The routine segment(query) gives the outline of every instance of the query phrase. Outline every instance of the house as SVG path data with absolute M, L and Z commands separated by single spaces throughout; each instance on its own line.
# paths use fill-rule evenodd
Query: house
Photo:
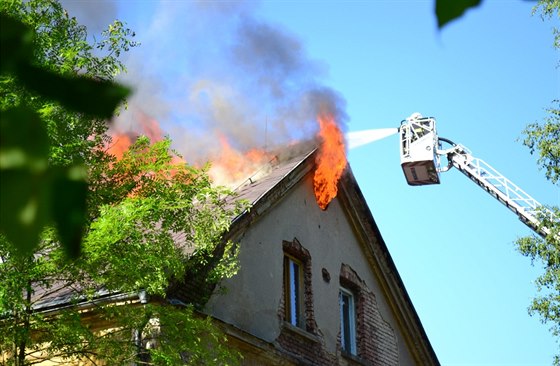
M 338 184 L 338 194 L 323 211 L 318 205 L 313 191 L 313 177 L 317 152 L 313 146 L 303 144 L 291 147 L 290 151 L 279 154 L 236 189 L 238 199 L 245 199 L 252 203 L 252 207 L 234 219 L 227 238 L 238 244 L 240 269 L 236 275 L 221 282 L 217 288 L 205 287 L 203 271 L 197 268 L 199 276 L 185 277 L 194 280 L 176 284 L 170 288 L 166 299 L 147 299 L 143 294 L 98 292 L 94 301 L 72 302 L 74 290 L 65 286 L 53 287 L 35 309 L 48 315 L 68 306 L 79 306 L 83 318 L 101 333 L 114 325 L 96 319 L 95 303 L 125 304 L 138 307 L 148 301 L 164 301 L 174 304 L 194 303 L 214 320 L 215 324 L 227 335 L 230 345 L 243 354 L 243 365 L 440 365 L 377 226 L 350 168 L 346 169 Z M 139 347 L 149 347 L 138 335 Z
M 236 190 L 240 197 L 253 203 L 252 208 L 234 220 L 229 235 L 239 246 L 240 269 L 236 275 L 222 282 L 227 291 L 214 291 L 203 310 L 213 317 L 227 334 L 231 344 L 244 355 L 244 365 L 439 365 L 438 361 L 383 239 L 349 166 L 339 182 L 338 196 L 323 210 L 316 204 L 313 189 L 313 178 L 316 150 L 308 150 L 276 159 L 263 171 L 257 173 Z

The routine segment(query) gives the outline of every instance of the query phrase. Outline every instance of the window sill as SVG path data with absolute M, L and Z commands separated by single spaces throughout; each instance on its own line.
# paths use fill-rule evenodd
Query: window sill
M 321 341 L 318 336 L 307 331 L 301 328 L 295 326 L 287 322 L 283 322 L 282 327 L 283 329 L 306 339 L 313 342 L 320 343 Z
M 343 351 L 342 353 L 342 357 L 347 361 L 349 361 L 349 365 L 367 365 L 367 363 L 359 357 L 356 355 L 351 354 Z

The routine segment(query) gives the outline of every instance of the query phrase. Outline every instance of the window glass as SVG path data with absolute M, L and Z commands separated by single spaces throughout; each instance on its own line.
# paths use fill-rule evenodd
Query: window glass
M 287 256 L 284 259 L 285 294 L 286 314 L 286 321 L 295 326 L 303 327 L 302 314 L 302 274 L 303 276 L 301 262 Z
M 353 355 L 356 355 L 356 344 L 355 321 L 355 312 L 354 297 L 352 293 L 345 289 L 340 289 L 339 296 L 340 313 L 341 331 L 341 342 L 342 350 Z

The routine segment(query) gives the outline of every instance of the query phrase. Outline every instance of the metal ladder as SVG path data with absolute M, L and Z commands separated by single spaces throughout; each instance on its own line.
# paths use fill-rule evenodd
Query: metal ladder
M 539 211 L 543 212 L 546 215 L 550 215 L 550 220 L 558 220 L 554 213 L 542 205 L 536 200 L 504 176 L 491 166 L 482 160 L 464 152 L 467 149 L 461 149 L 463 153 L 454 153 L 450 154 L 452 164 L 456 168 L 517 215 L 520 220 L 543 237 L 550 234 L 550 230 L 546 227 L 539 225 L 540 220 L 538 219 Z

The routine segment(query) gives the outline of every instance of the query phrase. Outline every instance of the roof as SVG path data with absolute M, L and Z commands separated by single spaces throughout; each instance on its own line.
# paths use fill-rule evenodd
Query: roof
M 389 303 L 399 322 L 408 345 L 416 355 L 419 364 L 428 365 L 439 365 L 438 358 L 433 349 L 408 293 L 394 263 L 384 240 L 349 165 L 348 165 L 339 182 L 338 198 L 345 209 L 352 224 L 356 227 L 359 238 L 364 244 L 371 267 L 385 292 Z M 245 230 L 254 220 L 263 215 L 279 201 L 289 190 L 300 182 L 306 175 L 314 170 L 317 150 L 313 144 L 305 144 L 293 149 L 289 155 L 278 155 L 236 189 L 237 198 L 247 200 L 252 203 L 251 209 L 239 216 L 233 221 L 230 233 L 232 237 Z
M 238 187 L 234 189 L 235 194 L 233 200 L 245 200 L 253 204 L 263 197 L 268 191 L 285 178 L 297 165 L 302 163 L 308 156 L 314 152 L 315 146 L 311 143 L 300 143 L 288 149 L 278 150 L 275 154 L 271 154 L 270 160 L 241 183 Z M 33 296 L 34 308 L 41 311 L 48 311 L 68 306 L 82 290 L 71 281 L 56 281 L 47 288 L 40 286 L 35 287 Z M 99 289 L 96 294 L 95 299 L 100 299 L 112 296 L 107 290 Z M 184 233 L 174 233 L 173 236 L 175 241 L 180 245 L 185 243 L 185 237 Z M 191 247 L 185 247 L 185 251 L 191 252 L 195 249 Z M 91 302 L 83 298 L 85 304 Z M 235 222 L 236 218 L 231 221 Z
M 280 182 L 299 165 L 303 163 L 306 159 L 316 151 L 316 147 L 311 141 L 290 146 L 273 154 L 270 160 L 264 165 L 241 183 L 234 191 L 236 194 L 236 199 L 246 200 L 254 204 L 266 194 L 271 189 Z

